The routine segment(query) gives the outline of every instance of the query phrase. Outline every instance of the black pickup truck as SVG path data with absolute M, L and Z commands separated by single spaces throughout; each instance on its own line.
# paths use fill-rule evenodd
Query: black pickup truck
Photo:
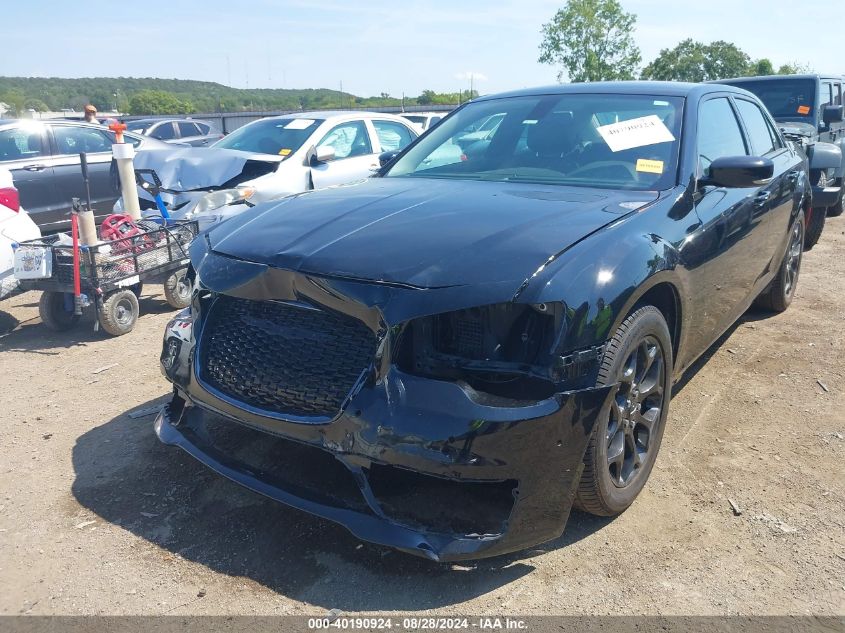
M 843 213 L 843 179 L 845 175 L 845 124 L 843 120 L 843 77 L 832 75 L 804 74 L 725 79 L 718 82 L 732 85 L 752 92 L 766 105 L 784 136 L 802 148 L 809 159 L 810 179 L 813 186 L 813 213 L 807 219 L 806 248 L 810 248 L 819 240 L 826 216 L 837 216 Z

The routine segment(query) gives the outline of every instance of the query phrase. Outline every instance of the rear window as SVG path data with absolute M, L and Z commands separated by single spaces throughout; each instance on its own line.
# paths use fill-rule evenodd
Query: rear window
M 772 115 L 777 118 L 796 117 L 815 117 L 816 83 L 810 79 L 795 79 L 791 80 L 743 81 L 731 82 L 731 85 L 747 90 L 755 95 L 761 100 Z

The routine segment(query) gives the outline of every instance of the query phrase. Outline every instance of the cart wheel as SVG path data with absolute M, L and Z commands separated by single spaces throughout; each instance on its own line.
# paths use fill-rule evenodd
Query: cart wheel
M 119 290 L 105 297 L 99 310 L 99 323 L 107 333 L 113 336 L 118 336 L 128 333 L 133 329 L 139 314 L 139 307 L 138 300 L 132 290 Z
M 39 314 L 41 319 L 45 326 L 54 331 L 64 331 L 69 329 L 74 326 L 80 317 L 74 314 L 72 308 L 68 311 L 64 293 L 52 291 L 46 291 L 42 293 L 39 302 Z
M 174 273 L 168 277 L 164 284 L 164 292 L 167 303 L 174 308 L 181 309 L 189 306 L 191 299 L 192 289 L 190 281 L 186 277 L 187 269 L 183 269 Z

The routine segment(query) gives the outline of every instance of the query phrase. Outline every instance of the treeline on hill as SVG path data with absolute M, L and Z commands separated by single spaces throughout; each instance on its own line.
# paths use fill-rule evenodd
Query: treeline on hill
M 328 89 L 238 89 L 211 82 L 187 80 L 144 78 L 46 78 L 0 77 L 0 101 L 10 106 L 11 114 L 18 116 L 30 109 L 40 112 L 70 109 L 79 112 L 90 102 L 100 111 L 118 111 L 135 115 L 186 114 L 201 112 L 259 111 L 390 106 L 403 105 L 403 99 L 385 94 L 364 98 L 347 93 Z M 420 96 L 404 99 L 405 105 L 455 104 L 470 97 L 468 91 L 463 93 L 438 93 L 426 89 Z

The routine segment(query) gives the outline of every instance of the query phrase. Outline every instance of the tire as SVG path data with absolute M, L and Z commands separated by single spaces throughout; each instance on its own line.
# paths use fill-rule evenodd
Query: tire
M 786 310 L 793 300 L 799 276 L 802 257 L 801 243 L 805 240 L 804 235 L 804 217 L 802 211 L 791 227 L 787 249 L 778 271 L 777 275 L 770 285 L 755 301 L 755 305 L 760 308 L 778 313 Z
M 836 204 L 831 207 L 827 209 L 827 217 L 837 217 L 843 214 L 843 196 L 845 196 L 845 190 L 842 190 L 840 195 Z M 838 186 L 842 189 L 843 187 L 843 180 L 844 179 L 840 178 L 835 181 L 837 186 Z
M 671 393 L 673 359 L 670 333 L 663 315 L 656 307 L 648 305 L 636 310 L 626 318 L 607 346 L 599 372 L 598 386 L 618 383 L 609 411 L 603 413 L 596 426 L 585 453 L 584 468 L 574 502 L 577 508 L 598 516 L 611 516 L 621 513 L 631 505 L 644 486 L 654 465 L 663 434 Z M 619 457 L 612 458 L 615 451 Z
M 39 315 L 44 325 L 49 329 L 55 331 L 65 331 L 73 327 L 79 321 L 80 316 L 66 310 L 64 293 L 49 291 L 44 291 L 39 300 Z
M 812 208 L 810 212 L 810 217 L 807 223 L 803 247 L 805 251 L 811 250 L 819 240 L 825 225 L 825 222 L 829 209 L 823 207 L 821 208 Z
M 113 336 L 119 336 L 130 332 L 135 326 L 139 313 L 139 306 L 137 298 L 132 290 L 126 289 L 117 291 L 104 298 L 99 310 L 99 323 L 106 332 Z
M 164 284 L 164 292 L 167 303 L 172 307 L 176 309 L 186 308 L 190 305 L 192 290 L 191 284 L 186 278 L 187 269 L 183 269 L 174 273 L 168 277 Z

